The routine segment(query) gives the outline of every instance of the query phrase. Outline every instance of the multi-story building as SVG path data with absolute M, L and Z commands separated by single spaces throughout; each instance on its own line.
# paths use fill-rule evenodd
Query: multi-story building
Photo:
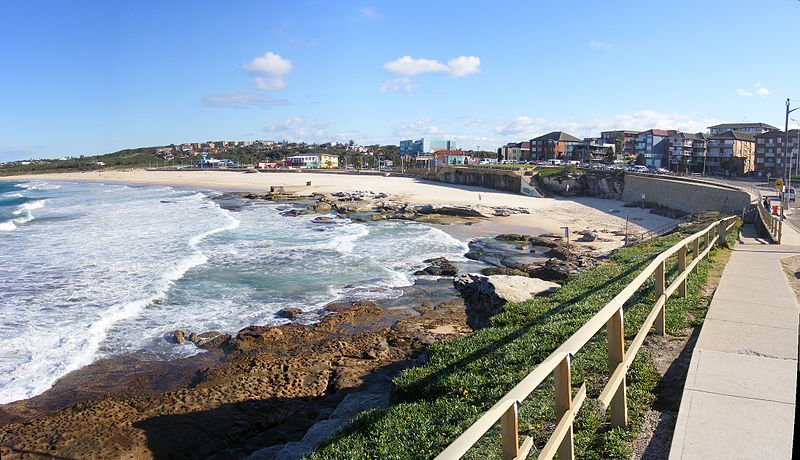
M 399 148 L 399 155 L 406 157 L 415 157 L 420 154 L 432 154 L 439 150 L 456 150 L 456 142 L 452 140 L 441 140 L 420 138 L 419 140 L 408 140 L 400 141 Z
M 728 131 L 721 134 L 713 135 L 708 138 L 707 148 L 706 169 L 706 174 L 723 174 L 732 173 L 738 175 L 743 175 L 753 171 L 755 163 L 755 150 L 756 140 L 754 134 L 738 131 Z
M 609 149 L 612 153 L 615 160 L 616 158 L 615 151 L 615 143 L 604 143 L 602 138 L 585 138 L 581 143 L 574 145 L 572 153 L 572 158 L 579 159 L 584 162 L 595 161 L 604 161 L 608 159 Z
M 697 172 L 702 172 L 702 166 L 705 159 L 707 150 L 706 139 L 706 135 L 702 133 L 690 134 L 692 133 L 676 133 L 666 138 L 665 152 L 667 168 L 672 171 L 681 172 L 687 172 L 690 170 Z
M 601 132 L 602 143 L 607 144 L 614 144 L 616 154 L 622 156 L 623 159 L 635 155 L 636 136 L 639 132 L 638 131 L 618 130 Z
M 583 142 L 576 137 L 562 131 L 555 131 L 530 140 L 531 159 L 541 160 L 561 158 L 572 158 L 574 146 Z
M 666 163 L 665 153 L 667 144 L 666 139 L 670 136 L 677 134 L 678 132 L 674 130 L 668 130 L 653 129 L 641 132 L 636 135 L 635 154 L 637 156 L 641 154 L 644 158 L 644 165 L 650 168 L 658 168 L 663 167 Z
M 798 145 L 800 145 L 800 130 L 789 130 L 789 151 L 783 148 L 785 142 L 786 134 L 784 131 L 775 130 L 760 134 L 756 136 L 755 155 L 755 171 L 767 175 L 774 177 L 785 177 L 787 164 L 791 164 L 792 171 L 796 174 L 797 168 L 797 159 Z M 787 157 L 791 153 L 791 160 Z
M 722 134 L 728 131 L 738 131 L 755 135 L 761 134 L 773 130 L 779 130 L 779 128 L 773 126 L 765 123 L 726 123 L 708 127 L 710 135 L 714 136 L 715 135 Z
M 501 161 L 529 161 L 531 158 L 531 150 L 529 141 L 522 141 L 524 142 L 513 143 L 509 143 L 501 147 L 498 151 L 498 159 Z

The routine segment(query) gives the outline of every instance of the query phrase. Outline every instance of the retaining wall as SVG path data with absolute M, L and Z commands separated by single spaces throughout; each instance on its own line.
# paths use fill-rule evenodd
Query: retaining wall
M 749 207 L 751 200 L 749 193 L 733 188 L 686 180 L 626 174 L 622 200 L 628 202 L 641 202 L 644 193 L 646 203 L 654 203 L 666 207 L 690 213 L 705 211 L 716 211 L 732 213 L 741 213 L 744 208 Z
M 472 186 L 477 186 L 515 193 L 521 193 L 521 175 L 515 171 L 495 170 L 485 169 L 477 170 L 462 168 L 454 168 L 442 167 L 433 174 L 428 175 L 424 178 L 447 183 Z

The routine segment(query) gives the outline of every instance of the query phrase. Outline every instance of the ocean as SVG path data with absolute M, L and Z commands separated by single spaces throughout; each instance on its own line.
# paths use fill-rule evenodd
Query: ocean
M 294 307 L 304 311 L 301 321 L 315 321 L 328 303 L 341 300 L 382 299 L 397 298 L 414 280 L 413 272 L 425 266 L 422 260 L 442 256 L 464 263 L 468 245 L 435 228 L 414 222 L 392 221 L 361 223 L 344 220 L 330 223 L 314 222 L 315 215 L 285 217 L 280 214 L 292 205 L 247 201 L 225 203 L 218 192 L 117 184 L 33 181 L 23 182 L 0 181 L 0 404 L 28 398 L 48 390 L 58 378 L 98 359 L 135 351 L 159 361 L 180 358 L 203 352 L 192 344 L 176 345 L 171 340 L 174 330 L 233 333 L 248 325 L 277 325 L 289 321 L 275 316 L 280 309 Z

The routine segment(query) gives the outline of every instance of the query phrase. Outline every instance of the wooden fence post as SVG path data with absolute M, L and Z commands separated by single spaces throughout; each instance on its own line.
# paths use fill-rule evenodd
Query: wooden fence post
M 609 374 L 612 375 L 619 364 L 624 361 L 624 338 L 623 309 L 620 307 L 609 320 L 607 324 Z M 623 375 L 623 378 L 610 402 L 612 427 L 618 427 L 623 428 L 627 426 L 627 421 L 626 379 Z
M 555 408 L 557 421 L 561 419 L 572 407 L 570 355 L 566 355 L 554 372 Z M 573 428 L 571 424 L 565 436 L 557 450 L 559 460 L 574 459 Z
M 661 261 L 656 268 L 654 273 L 655 283 L 655 291 L 656 301 L 658 302 L 660 298 L 664 295 L 665 287 L 665 261 Z M 660 335 L 665 335 L 665 314 L 666 302 L 664 302 L 657 316 L 654 324 L 656 333 Z
M 704 249 L 708 248 L 710 243 L 710 233 L 712 229 L 708 229 L 710 230 L 706 232 L 704 236 Z
M 679 275 L 686 271 L 686 264 L 687 248 L 684 244 L 678 251 L 678 263 Z M 678 288 L 678 297 L 686 297 L 687 293 L 687 282 L 685 278 L 680 284 Z
M 718 236 L 717 247 L 722 248 L 727 247 L 726 234 L 726 226 L 723 220 L 717 223 L 718 229 Z
M 694 241 L 694 258 L 697 259 L 700 255 L 700 239 L 698 236 Z M 694 271 L 696 272 L 699 267 L 699 261 L 695 266 Z
M 502 455 L 503 460 L 513 460 L 518 456 L 519 452 L 518 416 L 518 405 L 516 401 L 501 417 L 501 433 Z

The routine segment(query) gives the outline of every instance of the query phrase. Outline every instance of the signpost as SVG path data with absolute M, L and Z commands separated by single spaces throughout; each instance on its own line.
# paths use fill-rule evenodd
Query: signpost
M 778 191 L 782 191 L 783 187 L 783 182 L 780 178 L 775 181 L 775 187 Z
M 566 248 L 566 257 L 567 261 L 569 261 L 570 251 L 570 243 L 569 228 L 570 227 L 567 226 L 563 227 L 559 227 L 564 229 L 564 233 L 566 240 L 567 243 Z

